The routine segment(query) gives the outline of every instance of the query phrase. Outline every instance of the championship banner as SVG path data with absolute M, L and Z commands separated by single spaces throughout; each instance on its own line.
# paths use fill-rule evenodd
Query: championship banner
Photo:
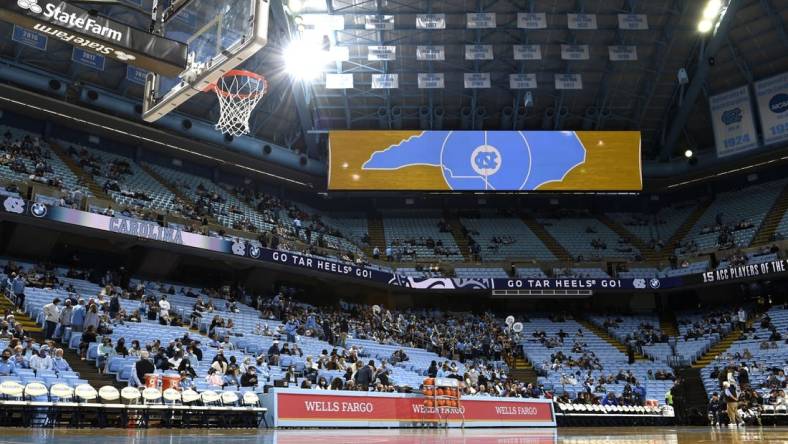
M 541 46 L 538 44 L 530 44 L 528 45 L 513 45 L 514 60 L 542 60 Z
M 464 87 L 468 89 L 485 89 L 491 87 L 491 78 L 490 73 L 464 73 Z
M 578 44 L 561 44 L 561 56 L 563 60 L 589 60 L 590 56 L 590 51 L 588 45 Z
M 143 86 L 145 85 L 148 72 L 130 65 L 127 65 L 126 79 L 131 83 Z
M 467 29 L 488 29 L 496 27 L 496 13 L 467 13 Z
M 326 89 L 350 89 L 354 88 L 354 78 L 352 73 L 341 74 L 333 73 L 326 73 Z
M 392 61 L 396 60 L 396 46 L 368 46 L 368 61 Z
M 419 89 L 443 89 L 445 86 L 445 78 L 443 73 L 419 73 L 417 81 Z
M 82 65 L 95 69 L 99 71 L 104 71 L 106 62 L 106 57 L 74 47 L 72 50 L 72 56 L 71 60 Z
M 446 29 L 446 18 L 445 14 L 418 14 L 416 17 L 416 29 Z
M 8 22 L 63 42 L 89 52 L 114 59 L 122 63 L 130 64 L 171 77 L 176 77 L 186 68 L 187 58 L 187 44 L 145 32 L 83 9 L 65 1 L 45 0 L 0 0 L 0 21 Z
M 648 19 L 646 14 L 618 14 L 618 23 L 619 29 L 624 30 L 649 30 Z
M 365 30 L 393 30 L 395 25 L 394 19 L 394 15 L 365 15 Z
M 399 88 L 398 79 L 398 74 L 372 74 L 371 78 L 372 82 L 372 89 L 395 89 Z
M 583 88 L 582 78 L 581 74 L 555 74 L 554 78 L 555 82 L 555 89 L 560 90 L 582 90 Z
M 537 89 L 537 81 L 535 72 L 528 74 L 510 74 L 510 89 Z
M 784 73 L 755 83 L 755 92 L 758 105 L 762 131 L 765 145 L 773 144 L 783 141 L 788 140 L 788 73 Z
M 517 27 L 523 29 L 547 29 L 547 20 L 546 13 L 517 13 Z
M 12 40 L 38 50 L 46 52 L 48 41 L 47 37 L 43 35 L 20 26 L 14 25 L 12 32 Z
M 367 392 L 327 391 L 275 388 L 263 395 L 262 405 L 267 408 L 266 418 L 273 427 L 341 427 L 373 428 L 390 427 L 423 427 L 425 423 L 439 423 L 454 427 L 554 427 L 556 423 L 551 400 L 538 399 L 475 397 L 461 399 L 459 407 L 425 407 L 423 396 L 414 394 Z
M 442 45 L 419 45 L 416 50 L 417 60 L 422 61 L 445 61 L 445 47 Z
M 567 16 L 568 24 L 568 28 L 574 30 L 597 30 L 597 18 L 595 14 L 575 13 L 568 13 Z
M 718 157 L 724 157 L 748 151 L 758 147 L 758 142 L 752 110 L 749 90 L 747 85 L 721 94 L 714 95 L 709 98 L 709 103 Z
M 328 187 L 330 191 L 351 190 L 488 191 L 533 191 L 537 190 L 592 191 L 641 191 L 640 132 L 548 131 L 330 131 L 329 136 L 330 158 Z
M 609 51 L 609 61 L 638 61 L 637 51 L 637 47 L 633 45 L 613 45 L 608 47 Z
M 471 45 L 465 45 L 465 60 L 493 60 L 493 45 L 475 44 Z

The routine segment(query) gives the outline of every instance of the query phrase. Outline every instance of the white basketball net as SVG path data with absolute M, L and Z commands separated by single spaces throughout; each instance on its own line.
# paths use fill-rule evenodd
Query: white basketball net
M 221 77 L 214 88 L 220 105 L 220 116 L 215 128 L 222 133 L 237 136 L 248 134 L 250 130 L 249 122 L 251 113 L 267 91 L 267 82 L 263 77 L 258 78 L 241 74 L 231 75 Z

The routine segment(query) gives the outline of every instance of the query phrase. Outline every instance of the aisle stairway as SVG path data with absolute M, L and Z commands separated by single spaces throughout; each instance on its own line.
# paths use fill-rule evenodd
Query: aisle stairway
M 113 200 L 94 179 L 91 175 L 86 172 L 66 151 L 55 142 L 51 142 L 50 145 L 51 149 L 60 159 L 82 182 L 88 189 L 92 195 L 97 198 L 112 202 Z
M 591 330 L 595 334 L 626 355 L 627 353 L 627 346 L 613 337 L 604 329 L 586 320 L 577 320 L 583 327 Z M 636 361 L 648 361 L 648 358 L 636 352 L 635 357 Z
M 21 324 L 28 333 L 32 335 L 40 334 L 42 332 L 42 328 L 37 325 L 34 320 L 29 317 L 24 313 L 20 312 L 15 312 L 15 309 L 13 301 L 4 296 L 0 296 L 0 313 L 5 313 L 7 309 L 14 313 L 14 317 L 16 322 Z
M 628 242 L 640 251 L 641 255 L 645 260 L 649 261 L 654 259 L 655 254 L 654 250 L 639 238 L 630 232 L 624 227 L 604 214 L 600 214 L 595 217 L 614 232 L 620 237 Z
M 448 211 L 444 211 L 442 216 L 451 229 L 451 233 L 462 255 L 465 262 L 470 262 L 472 257 L 467 237 L 463 235 L 463 226 L 456 214 Z
M 775 201 L 772 207 L 762 222 L 752 241 L 751 245 L 760 245 L 770 243 L 784 215 L 788 209 L 788 185 L 786 185 L 779 196 Z
M 706 199 L 699 202 L 698 205 L 694 210 L 676 231 L 670 239 L 665 243 L 665 247 L 660 251 L 655 253 L 655 259 L 661 261 L 667 261 L 677 247 L 699 220 L 705 213 L 713 201 L 713 199 Z
M 561 261 L 566 262 L 572 261 L 572 256 L 541 224 L 528 215 L 522 215 L 521 219 L 528 227 L 541 241 L 550 251 L 553 255 Z
M 708 366 L 715 358 L 717 356 L 725 352 L 741 335 L 741 330 L 732 330 L 719 342 L 713 346 L 703 355 L 696 361 L 692 365 L 693 368 L 699 369 Z
M 673 337 L 678 337 L 679 335 L 676 318 L 674 312 L 664 312 L 659 316 L 660 326 L 661 331 L 668 336 Z
M 383 220 L 380 214 L 369 212 L 367 219 L 367 227 L 369 239 L 369 244 L 365 249 L 365 253 L 370 256 L 372 255 L 372 251 L 375 246 L 379 247 L 382 256 L 384 255 L 387 244 L 386 240 Z

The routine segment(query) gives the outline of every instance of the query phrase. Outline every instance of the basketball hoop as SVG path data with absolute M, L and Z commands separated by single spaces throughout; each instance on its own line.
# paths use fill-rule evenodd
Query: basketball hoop
M 215 128 L 225 134 L 236 136 L 244 135 L 250 132 L 249 122 L 251 113 L 259 102 L 268 91 L 268 83 L 264 76 L 249 71 L 241 70 L 231 70 L 225 74 L 215 83 L 208 86 L 205 91 L 214 91 L 219 101 L 220 107 L 220 116 Z

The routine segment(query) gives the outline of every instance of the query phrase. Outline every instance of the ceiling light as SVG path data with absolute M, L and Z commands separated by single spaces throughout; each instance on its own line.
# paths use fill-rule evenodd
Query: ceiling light
M 706 6 L 703 11 L 703 18 L 708 20 L 712 20 L 717 17 L 720 11 L 722 4 L 720 0 L 709 0 Z
M 286 70 L 290 75 L 303 80 L 311 80 L 317 78 L 323 71 L 329 60 L 329 56 L 328 52 L 322 50 L 322 45 L 317 42 L 301 40 L 295 40 L 290 43 L 284 54 Z
M 692 158 L 694 154 L 692 150 L 691 149 L 687 149 L 684 153 L 685 157 L 689 159 L 690 158 Z
M 703 20 L 698 23 L 698 31 L 702 33 L 706 33 L 710 31 L 713 27 L 713 25 L 712 21 L 708 20 Z

